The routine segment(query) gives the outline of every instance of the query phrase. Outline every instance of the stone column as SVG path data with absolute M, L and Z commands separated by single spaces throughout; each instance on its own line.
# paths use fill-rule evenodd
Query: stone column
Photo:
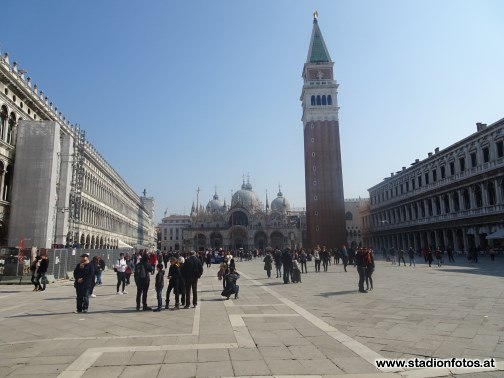
M 488 198 L 488 190 L 487 192 L 488 187 L 488 183 L 481 183 L 480 186 L 480 188 L 482 196 L 482 207 L 487 207 L 489 203 Z
M 462 228 L 463 241 L 464 245 L 464 250 L 467 251 L 469 250 L 469 246 L 467 234 L 467 228 Z
M 427 241 L 428 246 L 430 247 L 432 244 L 431 235 L 430 231 L 426 231 Z
M 473 187 L 469 187 L 468 190 L 469 188 L 470 205 L 470 209 L 474 209 L 476 208 L 476 204 L 475 195 Z
M 442 229 L 444 248 L 446 249 L 447 248 L 449 243 L 448 244 L 448 240 L 447 229 Z
M 498 179 L 496 179 L 494 180 L 495 192 L 495 203 L 498 204 L 502 204 L 502 196 L 500 184 Z

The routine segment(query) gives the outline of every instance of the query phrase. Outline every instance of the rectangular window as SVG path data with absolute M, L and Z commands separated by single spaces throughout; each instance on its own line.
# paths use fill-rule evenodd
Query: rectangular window
M 454 175 L 455 173 L 455 165 L 453 161 L 449 163 L 450 167 L 450 175 Z
M 489 149 L 488 147 L 484 147 L 482 151 L 483 153 L 483 159 L 484 163 L 490 162 L 488 161 L 490 160 L 489 153 Z
M 498 158 L 502 158 L 504 155 L 504 142 L 501 140 L 496 143 L 497 155 Z
M 460 170 L 461 172 L 465 171 L 465 159 L 466 158 L 463 157 L 459 158 L 459 162 Z
M 411 184 L 412 182 L 412 190 L 415 190 L 415 179 L 412 179 Z
M 475 152 L 470 154 L 471 162 L 471 166 L 472 168 L 476 167 L 477 163 L 477 157 Z
M 422 176 L 418 176 L 418 186 L 421 187 L 422 185 Z
M 398 193 L 398 188 L 396 185 L 395 190 L 395 194 L 397 197 Z
M 429 183 L 429 174 L 427 173 L 424 174 L 425 178 L 425 185 L 428 185 Z
M 437 180 L 437 171 L 434 169 L 432 172 L 433 182 L 436 182 Z
M 441 179 L 444 179 L 446 177 L 445 170 L 445 166 L 441 166 L 440 171 L 441 169 Z
M 409 190 L 409 182 L 408 180 L 405 184 L 406 186 L 406 192 L 410 191 Z

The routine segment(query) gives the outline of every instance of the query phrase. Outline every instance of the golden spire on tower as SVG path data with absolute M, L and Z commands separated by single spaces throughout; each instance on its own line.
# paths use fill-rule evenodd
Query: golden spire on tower
M 316 9 L 313 13 L 314 20 L 317 20 L 318 18 L 318 12 Z

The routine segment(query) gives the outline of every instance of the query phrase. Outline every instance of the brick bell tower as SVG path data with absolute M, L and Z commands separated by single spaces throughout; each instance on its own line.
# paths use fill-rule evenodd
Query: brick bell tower
M 302 120 L 303 124 L 305 161 L 306 214 L 307 224 L 307 248 L 314 248 L 318 243 L 322 248 L 323 244 L 329 248 L 337 248 L 346 242 L 346 229 L 339 128 L 337 95 L 338 85 L 333 78 L 333 65 L 318 24 L 318 15 L 315 11 L 312 31 L 307 60 L 304 66 L 302 75 L 304 82 L 301 97 L 303 112 Z

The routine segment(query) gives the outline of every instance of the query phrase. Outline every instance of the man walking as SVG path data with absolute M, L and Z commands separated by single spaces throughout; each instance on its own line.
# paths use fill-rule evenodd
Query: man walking
M 197 284 L 199 279 L 203 273 L 203 265 L 197 255 L 195 251 L 191 251 L 191 255 L 186 259 L 184 264 L 181 270 L 182 277 L 184 278 L 185 284 L 186 295 L 185 296 L 185 304 L 184 308 L 190 308 L 190 295 L 192 290 L 193 303 L 193 307 L 196 308 L 197 306 Z
M 415 268 L 415 256 L 414 249 L 411 247 L 410 246 L 408 251 L 410 266 L 412 266 L 412 264 Z
M 49 264 L 49 260 L 47 254 L 43 254 L 41 257 L 40 265 L 38 271 L 40 284 L 39 285 L 39 291 L 44 291 L 46 288 L 46 280 L 47 282 L 46 276 Z
M 117 276 L 117 294 L 128 294 L 125 290 L 126 280 L 126 273 L 127 263 L 124 257 L 124 252 L 123 254 L 121 251 L 119 260 L 116 261 L 115 268 L 114 266 Z M 122 283 L 122 291 L 120 291 L 121 285 Z

